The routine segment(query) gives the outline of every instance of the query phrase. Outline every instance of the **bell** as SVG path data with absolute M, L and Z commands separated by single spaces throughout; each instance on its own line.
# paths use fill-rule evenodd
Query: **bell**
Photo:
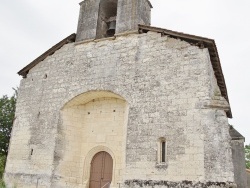
M 107 31 L 107 35 L 110 36 L 114 36 L 116 27 L 116 21 L 114 21 L 116 20 L 112 21 L 109 23 L 109 27 Z

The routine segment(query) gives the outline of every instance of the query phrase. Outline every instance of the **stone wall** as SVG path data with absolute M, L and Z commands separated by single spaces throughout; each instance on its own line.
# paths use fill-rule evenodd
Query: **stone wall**
M 118 0 L 118 4 L 117 21 L 116 34 L 118 34 L 131 31 L 138 30 L 138 24 L 150 25 L 151 21 L 151 6 L 148 1 L 149 0 Z
M 210 71 L 209 70 L 210 79 L 212 84 L 206 87 L 210 87 L 210 96 L 207 101 L 204 97 L 200 104 L 202 109 L 203 113 L 206 114 L 204 118 L 201 119 L 201 124 L 203 128 L 204 134 L 204 146 L 205 154 L 204 158 L 205 166 L 205 179 L 212 181 L 219 181 L 221 180 L 226 181 L 229 173 L 233 172 L 234 170 L 233 166 L 228 166 L 227 163 L 224 163 L 224 160 L 232 162 L 231 140 L 231 136 L 228 134 L 230 127 L 228 123 L 228 119 L 226 115 L 225 111 L 229 106 L 226 100 L 222 97 L 219 89 L 216 82 L 216 78 L 214 76 L 212 68 L 210 63 L 209 67 Z M 222 172 L 219 175 L 218 172 Z
M 117 9 L 116 33 L 116 34 L 120 34 L 125 32 L 129 32 L 133 31 L 138 30 L 138 24 L 150 25 L 151 21 L 151 5 L 148 0 L 118 0 Z M 86 0 L 79 4 L 81 5 L 78 24 L 76 42 L 92 39 L 100 38 L 104 38 L 104 33 L 106 33 L 105 29 L 107 29 L 107 25 L 104 20 L 105 18 L 105 14 L 101 16 L 102 9 L 107 9 L 107 7 L 101 8 L 102 4 L 100 4 L 101 0 Z M 112 5 L 107 5 L 110 6 Z
M 125 187 L 129 188 L 133 187 L 134 188 L 138 188 L 142 187 L 149 188 L 170 188 L 174 187 L 183 188 L 219 188 L 223 187 L 232 188 L 236 188 L 235 184 L 234 183 L 226 182 L 201 182 L 183 181 L 179 182 L 163 181 L 157 181 L 147 180 L 143 181 L 139 180 L 134 180 L 130 181 L 126 181 L 125 183 Z
M 149 25 L 147 26 L 151 25 L 151 7 L 152 9 L 151 5 L 148 0 L 137 0 L 138 6 L 137 4 L 138 8 L 137 11 L 140 16 L 138 18 L 137 23 L 140 24 L 145 25 Z
M 237 188 L 243 188 L 247 187 L 246 176 L 245 168 L 246 168 L 245 160 L 244 143 L 244 139 L 240 139 L 238 140 L 232 140 L 231 144 L 232 150 L 232 154 L 233 160 L 235 181 L 237 184 Z
M 128 121 L 126 125 L 126 140 L 121 143 L 126 145 L 126 154 L 120 176 L 121 186 L 126 187 L 132 182 L 138 182 L 145 188 L 149 185 L 140 182 L 144 182 L 148 180 L 171 182 L 176 185 L 180 182 L 188 182 L 205 185 L 210 181 L 212 186 L 221 183 L 221 187 L 229 187 L 230 182 L 234 181 L 232 157 L 230 145 L 229 127 L 224 109 L 219 107 L 226 104 L 219 92 L 215 92 L 217 87 L 207 49 L 201 49 L 186 42 L 162 36 L 157 33 L 149 32 L 145 34 L 132 34 L 128 36 L 120 36 L 113 40 L 106 40 L 77 44 L 67 44 L 30 70 L 26 78 L 21 81 L 16 112 L 16 118 L 13 130 L 10 149 L 6 167 L 5 178 L 9 185 L 16 184 L 20 187 L 33 187 L 37 184 L 41 187 L 84 187 L 84 182 L 75 180 L 73 176 L 63 172 L 59 167 L 64 164 L 61 159 L 65 159 L 68 155 L 63 146 L 69 142 L 68 137 L 61 133 L 66 121 L 62 116 L 64 107 L 68 102 L 80 95 L 93 91 L 105 91 L 121 98 L 128 106 Z M 166 163 L 159 163 L 157 154 L 159 138 L 165 138 L 167 147 Z M 96 145 L 104 145 L 111 152 L 115 153 L 110 143 L 99 144 L 96 141 Z M 65 131 L 71 131 L 70 127 L 64 127 Z M 117 183 L 111 186 L 119 188 Z M 82 152 L 79 157 L 84 160 Z M 169 187 L 165 184 L 160 187 Z M 79 137 L 76 133 L 73 137 Z M 77 121 L 77 112 L 75 117 Z
M 96 32 L 97 27 L 97 23 L 99 10 L 99 6 L 100 0 L 86 0 L 79 4 L 81 5 L 80 10 L 78 24 L 76 41 L 88 40 L 89 39 L 94 39 L 96 36 L 97 30 Z

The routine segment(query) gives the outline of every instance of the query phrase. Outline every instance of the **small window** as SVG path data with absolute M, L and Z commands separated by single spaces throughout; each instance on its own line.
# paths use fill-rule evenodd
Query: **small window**
M 161 163 L 166 163 L 166 152 L 167 146 L 166 139 L 162 137 L 158 139 L 158 153 L 157 151 L 158 155 L 158 161 L 156 162 Z
M 161 162 L 166 162 L 165 157 L 165 149 L 166 143 L 167 142 L 163 141 L 161 143 Z

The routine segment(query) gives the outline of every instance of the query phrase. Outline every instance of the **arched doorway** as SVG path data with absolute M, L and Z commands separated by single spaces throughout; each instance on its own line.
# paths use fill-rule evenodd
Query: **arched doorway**
M 70 188 L 79 186 L 85 188 L 89 188 L 90 186 L 91 162 L 96 154 L 99 152 L 105 151 L 111 155 L 113 168 L 111 168 L 113 172 L 112 181 L 110 186 L 115 187 L 117 183 L 122 181 L 125 165 L 126 138 L 127 134 L 128 109 L 128 104 L 123 97 L 114 93 L 107 91 L 89 91 L 74 97 L 66 103 L 61 110 L 61 117 L 62 127 L 59 131 L 60 137 L 58 137 L 63 144 L 58 144 L 56 150 L 61 153 L 61 146 L 65 147 L 65 152 L 62 154 L 63 160 L 61 160 L 54 173 L 60 174 L 60 176 L 70 179 L 70 177 L 76 179 L 76 181 L 72 182 L 66 180 Z M 104 188 L 109 188 L 105 186 Z
M 90 187 L 88 188 L 107 188 L 109 187 L 112 180 L 113 164 L 113 160 L 109 153 L 103 151 L 98 153 L 93 157 L 91 164 L 90 177 Z

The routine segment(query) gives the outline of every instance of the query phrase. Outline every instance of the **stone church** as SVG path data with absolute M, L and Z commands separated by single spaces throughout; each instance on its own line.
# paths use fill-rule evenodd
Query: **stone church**
M 80 12 L 77 33 L 69 36 L 61 41 L 18 72 L 23 78 L 20 85 L 15 118 L 5 173 L 6 187 L 27 188 L 135 188 L 139 187 L 156 188 L 179 187 L 246 188 L 246 176 L 243 147 L 244 139 L 228 122 L 228 118 L 232 118 L 226 86 L 217 49 L 214 40 L 150 26 L 152 4 L 147 0 L 86 0 L 80 3 Z

